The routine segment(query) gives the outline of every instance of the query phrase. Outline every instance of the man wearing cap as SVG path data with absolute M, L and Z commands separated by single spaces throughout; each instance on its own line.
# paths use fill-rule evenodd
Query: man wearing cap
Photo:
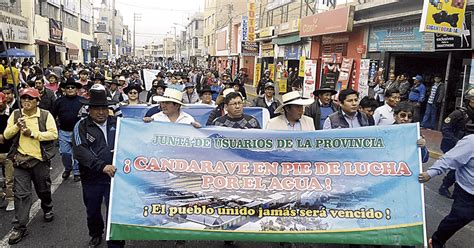
M 13 182 L 13 163 L 11 159 L 7 158 L 8 153 L 12 144 L 11 140 L 6 140 L 3 135 L 4 130 L 5 131 L 10 113 L 6 100 L 6 95 L 0 92 L 0 166 L 3 166 L 4 170 L 5 183 L 6 189 L 5 195 L 7 202 L 6 211 L 14 211 Z M 0 190 L 0 199 L 1 197 L 1 187 Z
M 73 158 L 72 146 L 73 130 L 74 126 L 80 119 L 78 113 L 82 106 L 81 99 L 84 99 L 77 95 L 78 89 L 82 88 L 82 84 L 81 84 L 70 77 L 66 82 L 60 84 L 60 86 L 63 90 L 65 94 L 64 97 L 58 98 L 54 103 L 51 113 L 57 121 L 59 128 L 59 146 L 62 162 L 65 169 L 61 177 L 65 180 L 68 179 L 72 171 L 73 173 L 75 183 L 76 182 L 80 181 L 80 175 L 77 162 Z
M 75 126 L 73 132 L 73 150 L 74 158 L 78 161 L 82 184 L 82 193 L 87 215 L 87 224 L 90 238 L 89 247 L 96 247 L 100 245 L 104 231 L 104 222 L 102 214 L 102 202 L 104 201 L 108 210 L 110 191 L 110 182 L 115 173 L 116 169 L 112 164 L 115 141 L 116 123 L 116 118 L 109 115 L 109 110 L 108 106 L 116 103 L 107 99 L 106 89 L 103 85 L 97 84 L 92 86 L 89 92 L 90 97 L 88 100 L 82 99 L 81 102 L 89 106 L 89 113 L 87 117 L 79 121 Z M 108 246 L 124 247 L 124 241 L 108 241 Z
M 201 91 L 200 93 L 201 95 L 201 100 L 197 103 L 202 104 L 207 104 L 213 106 L 215 106 L 215 102 L 212 99 L 212 94 L 214 93 L 209 86 L 204 86 Z
M 13 111 L 8 120 L 7 126 L 4 132 L 4 139 L 13 139 L 11 148 L 8 157 L 15 161 L 14 178 L 14 194 L 15 216 L 14 227 L 9 239 L 9 244 L 15 244 L 19 242 L 28 234 L 26 226 L 29 220 L 29 215 L 32 203 L 31 181 L 33 181 L 36 193 L 41 202 L 41 207 L 44 213 L 43 218 L 46 222 L 52 221 L 54 217 L 51 193 L 50 160 L 55 155 L 55 149 L 54 140 L 58 139 L 58 134 L 54 118 L 48 111 L 40 109 L 38 106 L 40 94 L 36 88 L 27 88 L 20 91 L 20 96 L 22 109 Z
M 465 92 L 464 97 L 464 106 L 457 109 L 448 115 L 443 122 L 441 130 L 443 135 L 441 143 L 440 148 L 443 153 L 446 153 L 454 147 L 458 141 L 462 139 L 465 136 L 469 134 L 465 127 L 468 122 L 474 122 L 474 87 Z M 443 182 L 438 191 L 439 194 L 447 197 L 452 199 L 452 195 L 449 190 L 450 187 L 453 186 L 456 180 L 455 175 L 455 170 L 450 170 L 447 175 L 443 178 Z
M 469 134 L 460 140 L 455 146 L 432 165 L 426 172 L 420 173 L 418 178 L 420 183 L 428 182 L 432 178 L 442 174 L 450 170 L 455 170 L 456 178 L 456 182 L 454 190 L 454 201 L 452 205 L 450 213 L 441 221 L 436 232 L 432 236 L 429 242 L 431 248 L 440 248 L 445 247 L 446 242 L 459 230 L 474 220 L 474 145 L 474 122 L 466 123 L 465 129 Z
M 225 109 L 224 99 L 226 95 L 232 92 L 236 92 L 235 91 L 233 88 L 229 88 L 221 91 L 216 99 L 216 105 L 217 105 L 210 113 L 208 119 L 206 123 L 206 126 L 212 125 L 215 119 L 219 118 L 219 117 L 223 116 L 227 113 Z
M 53 104 L 56 99 L 56 97 L 53 91 L 44 87 L 44 82 L 42 78 L 38 78 L 36 79 L 35 80 L 35 87 L 40 93 L 40 97 L 39 108 L 50 111 L 52 108 Z
M 234 128 L 246 129 L 253 128 L 260 129 L 261 127 L 258 121 L 255 117 L 243 113 L 244 104 L 243 99 L 240 93 L 235 91 L 227 94 L 224 98 L 224 106 L 226 114 L 222 116 L 215 119 L 211 124 L 215 126 L 220 126 Z
M 304 106 L 308 106 L 314 102 L 314 100 L 302 97 L 297 91 L 293 91 L 283 95 L 282 98 L 283 103 L 275 111 L 275 113 L 280 115 L 269 120 L 267 124 L 266 129 L 271 130 L 279 130 L 302 131 L 315 131 L 314 123 L 312 118 L 304 115 Z
M 266 83 L 270 82 L 273 83 L 273 81 L 270 77 L 270 72 L 267 68 L 267 70 L 265 70 L 264 75 L 260 80 L 258 83 L 256 91 L 257 95 L 264 94 L 265 88 Z
M 314 99 L 315 101 L 310 105 L 305 108 L 305 115 L 313 118 L 313 122 L 316 130 L 321 130 L 323 126 L 324 122 L 328 116 L 338 110 L 338 106 L 333 102 L 332 97 L 334 95 L 338 92 L 328 86 L 322 86 L 321 88 L 317 89 L 313 93 Z
M 199 102 L 199 96 L 197 92 L 195 91 L 194 86 L 192 83 L 186 83 L 184 88 L 184 92 L 182 102 L 185 104 L 193 104 Z
M 414 117 L 414 122 L 416 122 L 420 121 L 421 115 L 420 111 L 421 107 L 421 104 L 424 102 L 425 98 L 426 88 L 424 84 L 423 83 L 423 78 L 421 75 L 417 75 L 417 76 L 412 79 L 414 79 L 414 83 L 411 89 L 408 97 L 409 101 L 413 104 L 415 112 Z
M 344 89 L 339 92 L 338 98 L 340 105 L 340 110 L 328 116 L 324 123 L 323 128 L 324 129 L 352 128 L 367 126 L 369 125 L 368 119 L 366 115 L 359 111 L 359 93 L 352 89 Z
M 275 88 L 273 83 L 271 82 L 267 82 L 265 86 L 265 90 L 263 95 L 257 96 L 254 100 L 254 106 L 256 107 L 260 107 L 265 108 L 269 111 L 270 117 L 271 118 L 276 117 L 275 110 L 282 104 L 274 97 L 275 93 Z

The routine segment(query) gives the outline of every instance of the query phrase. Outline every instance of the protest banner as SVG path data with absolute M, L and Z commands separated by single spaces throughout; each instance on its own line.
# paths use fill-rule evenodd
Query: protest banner
M 190 105 L 186 105 L 182 110 L 189 114 L 198 122 L 203 126 L 205 126 L 208 119 L 210 113 L 214 108 L 213 106 L 202 104 L 194 104 Z M 123 106 L 121 108 L 122 114 L 124 118 L 131 118 L 142 119 L 145 115 L 148 110 L 153 107 L 148 105 L 142 104 L 137 105 Z M 259 122 L 263 129 L 270 118 L 269 111 L 265 108 L 257 107 L 244 107 L 244 113 L 255 117 Z
M 250 129 L 245 131 L 227 128 L 194 128 L 190 125 L 156 122 L 146 123 L 133 119 L 121 119 L 118 124 L 114 161 L 117 171 L 112 181 L 107 233 L 107 238 L 111 240 L 225 240 L 395 245 L 425 245 L 424 210 L 422 185 L 416 180 L 421 168 L 420 151 L 416 144 L 419 131 L 417 124 L 413 124 L 306 132 L 291 132 L 256 130 Z

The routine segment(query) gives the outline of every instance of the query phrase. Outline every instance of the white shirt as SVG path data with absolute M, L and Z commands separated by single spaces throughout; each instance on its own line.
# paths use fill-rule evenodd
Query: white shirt
M 203 104 L 208 105 L 215 106 L 215 101 L 211 100 L 211 103 L 207 104 L 202 102 L 202 100 L 198 101 L 200 102 L 196 102 L 199 104 Z
M 103 132 L 106 143 L 108 143 L 107 134 L 107 122 L 106 120 L 103 124 L 99 124 L 95 122 L 94 122 L 101 130 Z
M 394 117 L 394 113 L 393 108 L 388 105 L 389 104 L 385 104 L 382 106 L 378 107 L 375 111 L 373 116 L 375 123 L 376 126 L 388 125 L 392 125 L 395 121 Z
M 190 115 L 180 110 L 180 112 L 179 116 L 175 122 L 173 123 L 190 124 L 194 122 L 195 122 L 194 118 Z M 171 122 L 167 115 L 166 115 L 162 112 L 158 112 L 160 113 L 155 114 L 150 117 L 154 119 L 154 121 L 168 122 Z
M 268 99 L 264 96 L 265 102 L 268 107 L 270 107 L 274 100 L 273 101 L 273 96 L 270 100 L 266 100 Z

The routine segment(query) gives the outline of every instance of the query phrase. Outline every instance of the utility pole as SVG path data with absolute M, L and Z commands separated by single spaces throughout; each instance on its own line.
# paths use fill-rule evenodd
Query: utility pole
M 111 32 L 112 42 L 112 54 L 113 56 L 114 48 L 116 48 L 115 33 L 115 21 L 116 17 L 115 2 L 117 1 L 113 0 L 112 1 L 112 12 L 111 10 L 112 16 L 112 28 Z M 116 52 L 117 54 L 117 51 Z
M 134 13 L 133 31 L 133 56 L 136 57 L 136 21 L 141 21 L 141 13 Z
M 228 31 L 229 29 L 228 36 L 229 43 L 228 46 L 228 66 L 227 64 L 228 69 L 232 70 L 232 62 L 231 57 L 232 39 L 232 34 L 233 18 L 232 16 L 233 6 L 232 4 L 228 4 L 228 10 L 229 22 L 229 26 Z
M 176 30 L 176 26 L 173 26 L 174 32 L 174 58 L 176 62 L 177 59 L 177 41 Z

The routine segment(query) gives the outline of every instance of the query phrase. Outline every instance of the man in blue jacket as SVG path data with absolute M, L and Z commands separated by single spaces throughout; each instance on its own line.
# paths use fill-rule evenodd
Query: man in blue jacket
M 414 111 L 413 121 L 416 122 L 420 121 L 421 117 L 421 112 L 420 114 L 421 109 L 421 105 L 425 100 L 426 88 L 424 84 L 423 83 L 423 77 L 420 75 L 418 75 L 412 79 L 414 79 L 414 84 L 411 89 L 409 95 L 409 100 L 412 104 L 414 108 L 415 113 Z
M 97 84 L 92 86 L 89 92 L 90 96 L 90 100 L 82 100 L 81 102 L 89 106 L 89 115 L 76 124 L 73 131 L 73 150 L 74 158 L 78 161 L 80 174 L 82 182 L 83 196 L 83 200 L 86 207 L 87 219 L 87 224 L 91 238 L 89 243 L 89 247 L 96 247 L 100 245 L 104 231 L 104 221 L 101 212 L 103 198 L 108 209 L 111 181 L 111 177 L 114 176 L 116 169 L 112 164 L 115 140 L 116 124 L 116 118 L 109 115 L 108 106 L 116 103 L 108 100 L 107 95 L 104 85 Z M 108 247 L 124 247 L 124 241 L 108 241 Z

